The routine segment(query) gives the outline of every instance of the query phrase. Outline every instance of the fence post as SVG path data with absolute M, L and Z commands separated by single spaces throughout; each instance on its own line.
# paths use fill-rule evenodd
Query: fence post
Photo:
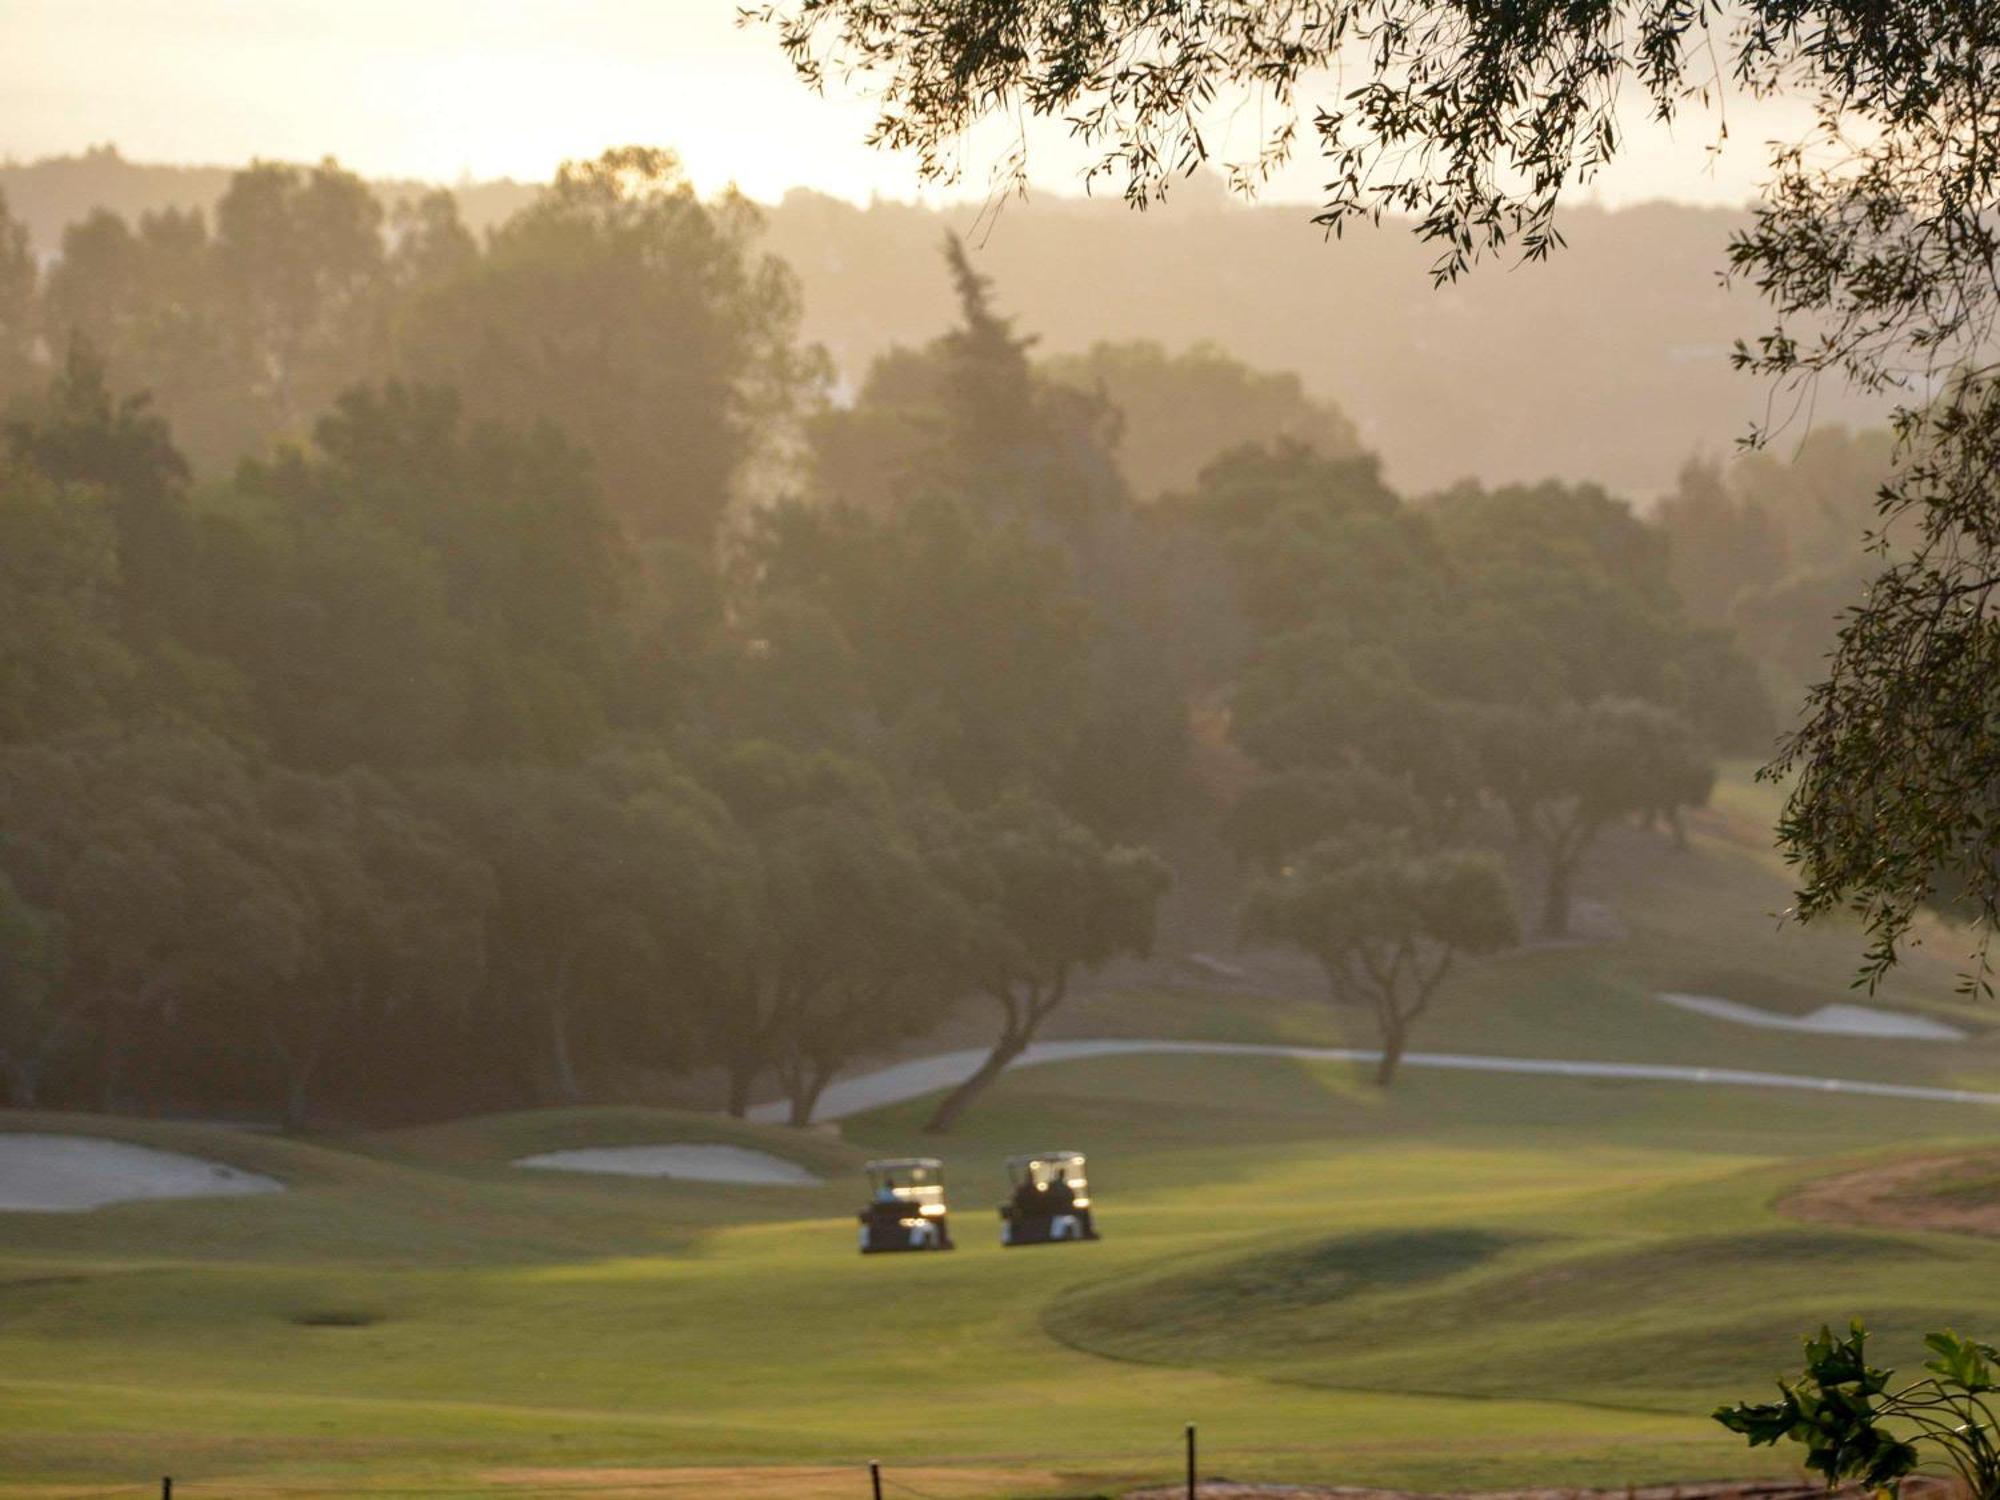
M 1186 1444 L 1186 1500 L 1197 1500 L 1197 1444 L 1196 1425 L 1190 1421 L 1186 1426 L 1185 1436 Z
M 871 1481 L 873 1500 L 882 1500 L 883 1493 L 880 1461 L 871 1460 L 869 1466 Z
M 161 1500 L 172 1500 L 173 1492 L 173 1481 L 171 1476 L 163 1476 L 161 1482 Z

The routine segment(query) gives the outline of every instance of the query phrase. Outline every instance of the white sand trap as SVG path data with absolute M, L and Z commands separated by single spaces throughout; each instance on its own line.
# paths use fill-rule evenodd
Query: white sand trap
M 1800 1017 L 1753 1007 L 1717 997 L 1663 992 L 1657 998 L 1668 1004 L 1717 1019 L 1769 1029 L 1822 1034 L 1904 1040 L 1957 1041 L 1967 1040 L 1969 1034 L 1958 1027 L 1924 1016 L 1846 1003 L 1828 1004 Z
M 96 1138 L 54 1134 L 0 1133 L 0 1211 L 33 1212 L 76 1212 L 124 1202 L 283 1192 L 283 1184 L 269 1177 L 182 1154 Z
M 679 1144 L 580 1149 L 539 1154 L 517 1160 L 514 1165 L 523 1167 L 709 1182 L 793 1186 L 816 1185 L 821 1179 L 794 1163 L 762 1151 L 724 1144 Z

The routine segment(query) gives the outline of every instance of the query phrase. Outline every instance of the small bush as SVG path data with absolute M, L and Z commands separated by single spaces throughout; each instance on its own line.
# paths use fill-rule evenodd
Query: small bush
M 1715 1419 L 1756 1446 L 1793 1440 L 1806 1446 L 1806 1468 L 1823 1476 L 1829 1487 L 1853 1481 L 1887 1493 L 1929 1457 L 1940 1457 L 1959 1475 L 1973 1500 L 2000 1500 L 2000 1456 L 1994 1415 L 1983 1398 L 1997 1389 L 1995 1363 L 2000 1351 L 1947 1330 L 1929 1334 L 1924 1341 L 1934 1357 L 1925 1364 L 1929 1376 L 1892 1391 L 1892 1372 L 1868 1366 L 1865 1355 L 1866 1331 L 1857 1320 L 1846 1339 L 1837 1339 L 1827 1327 L 1805 1342 L 1806 1368 L 1798 1380 L 1779 1380 L 1780 1400 L 1766 1404 L 1741 1403 L 1717 1409 Z

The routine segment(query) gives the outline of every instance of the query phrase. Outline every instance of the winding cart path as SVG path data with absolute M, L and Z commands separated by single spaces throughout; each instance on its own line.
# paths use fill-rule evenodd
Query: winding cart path
M 1401 1063 L 1406 1068 L 1688 1084 L 1701 1086 L 1785 1089 L 1926 1102 L 2000 1106 L 2000 1093 L 1717 1067 L 1507 1057 L 1409 1051 Z M 986 1055 L 984 1049 L 965 1049 L 907 1061 L 837 1081 L 827 1087 L 814 1112 L 814 1121 L 832 1121 L 950 1088 L 971 1074 Z M 1057 1040 L 1032 1045 L 1009 1068 L 1107 1056 L 1141 1054 L 1186 1054 L 1288 1058 L 1308 1061 L 1373 1063 L 1380 1053 L 1364 1049 L 1139 1039 Z M 782 1100 L 754 1106 L 748 1118 L 762 1123 L 783 1123 L 788 1109 Z

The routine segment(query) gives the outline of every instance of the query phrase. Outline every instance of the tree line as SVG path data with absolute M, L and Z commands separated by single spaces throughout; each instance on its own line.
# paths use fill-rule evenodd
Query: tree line
M 1599 489 L 1553 483 L 1488 491 L 1468 484 L 1414 506 L 1387 489 L 1371 458 L 1325 459 L 1302 447 L 1240 450 L 1211 464 L 1195 491 L 1170 503 L 1190 525 L 1215 536 L 1239 568 L 1251 643 L 1232 688 L 1232 734 L 1265 771 L 1228 808 L 1222 834 L 1257 876 L 1244 914 L 1248 935 L 1294 944 L 1321 964 L 1335 999 L 1374 1014 L 1382 1044 L 1381 1082 L 1391 1078 L 1411 1030 L 1458 956 L 1490 953 L 1520 940 L 1506 857 L 1535 880 L 1533 929 L 1544 940 L 1567 936 L 1578 869 L 1605 828 L 1633 820 L 1681 832 L 1680 812 L 1708 800 L 1716 748 L 1750 749 L 1771 732 L 1771 710 L 1754 670 L 1721 633 L 1689 623 L 1669 581 L 1667 539 Z
M 1945 902 L 1971 920 L 1967 994 L 1991 994 L 1989 939 L 2000 918 L 2000 866 L 1991 839 L 2000 622 L 1992 606 L 2000 580 L 2000 371 L 1990 354 L 2000 303 L 1992 226 L 2000 196 L 2000 26 L 1924 0 L 1890 9 L 1753 0 L 1720 26 L 1707 13 L 1545 3 L 1461 15 L 1430 0 L 1316 0 L 1234 14 L 1101 0 L 1085 27 L 1050 25 L 1040 0 L 994 0 L 976 28 L 941 23 L 937 0 L 777 0 L 752 12 L 808 87 L 837 71 L 879 104 L 872 137 L 912 151 L 922 180 L 955 181 L 967 132 L 989 117 L 1059 121 L 1090 149 L 1086 181 L 1117 181 L 1128 204 L 1144 208 L 1209 159 L 1206 112 L 1220 91 L 1245 90 L 1273 117 L 1260 142 L 1226 167 L 1235 183 L 1254 188 L 1310 138 L 1325 164 L 1315 223 L 1333 235 L 1399 214 L 1430 255 L 1433 285 L 1454 287 L 1496 253 L 1539 262 L 1564 247 L 1568 196 L 1619 156 L 1621 113 L 1637 88 L 1660 123 L 1713 106 L 1721 76 L 1750 98 L 1811 98 L 1811 127 L 1767 144 L 1767 179 L 1721 256 L 1725 281 L 1754 290 L 1770 315 L 1757 337 L 1732 339 L 1731 365 L 1771 383 L 1744 439 L 1759 448 L 1842 394 L 1887 407 L 1889 469 L 1872 498 L 1866 590 L 1844 601 L 1835 637 L 1763 776 L 1788 787 L 1776 839 L 1798 874 L 1793 914 L 1805 922 L 1841 909 L 1859 916 L 1869 940 L 1860 975 L 1872 986 L 1894 966 L 1921 907 Z M 1341 95 L 1312 100 L 1314 75 L 1340 61 L 1357 28 L 1377 43 Z M 1527 379 L 1533 400 L 1568 402 L 1584 427 L 1603 404 Z M 1030 176 L 1025 148 L 999 165 L 1018 187 Z
M 1654 516 L 1669 538 L 1672 578 L 1692 617 L 1730 631 L 1759 665 L 1775 693 L 1794 700 L 1820 675 L 1836 642 L 1840 616 L 1863 599 L 1878 558 L 1862 542 L 1877 530 L 1903 551 L 1913 530 L 1907 520 L 1884 525 L 1876 510 L 1878 497 L 1893 475 L 1895 440 L 1886 428 L 1855 430 L 1824 424 L 1781 451 L 1749 450 L 1727 462 L 1696 459 L 1684 467 L 1673 490 L 1659 500 Z
M 1038 189 L 1031 204 L 1005 210 L 979 254 L 1027 325 L 1042 330 L 1052 359 L 1082 354 L 1094 341 L 1153 341 L 1175 352 L 1210 339 L 1263 371 L 1293 371 L 1362 427 L 1399 481 L 1425 491 L 1463 475 L 1592 477 L 1636 498 L 1665 491 L 1694 443 L 1723 444 L 1764 408 L 1757 389 L 1722 377 L 1731 340 L 1742 332 L 1739 300 L 1714 297 L 1711 282 L 1730 234 L 1749 223 L 1748 212 L 1657 202 L 1608 210 L 1573 202 L 1567 250 L 1547 273 L 1463 280 L 1448 299 L 1433 296 L 1425 271 L 1431 255 L 1390 214 L 1386 234 L 1348 235 L 1331 249 L 1302 225 L 1296 203 L 1233 200 L 1216 172 L 1183 181 L 1143 219 L 1129 218 L 1114 197 Z M 951 317 L 950 288 L 932 276 L 938 240 L 975 217 L 970 204 L 850 203 L 801 187 L 764 206 L 765 243 L 798 273 L 804 329 L 856 381 L 888 345 L 919 343 Z M 44 257 L 57 253 L 65 227 L 104 205 L 135 221 L 147 210 L 213 208 L 229 187 L 230 170 L 145 164 L 101 146 L 75 156 L 0 164 L 0 184 Z M 477 235 L 508 217 L 536 192 L 532 183 L 455 182 L 460 216 Z M 1182 483 L 1219 448 L 1189 450 L 1172 433 L 1159 457 L 1127 445 L 1139 494 L 1152 494 L 1159 470 L 1190 457 Z M 1880 422 L 1888 407 L 1827 384 L 1815 393 L 1816 422 Z M 370 179 L 385 205 L 423 196 L 422 183 Z M 1192 411 L 1190 439 L 1208 425 Z
M 1266 770 L 1220 825 L 1253 874 L 1245 936 L 1294 942 L 1323 961 L 1335 999 L 1371 1008 L 1385 1043 L 1384 1078 L 1452 961 L 1516 939 L 1507 861 L 1539 871 L 1541 927 L 1562 930 L 1577 862 L 1609 822 L 1666 820 L 1706 796 L 1710 752 L 1769 732 L 1755 675 L 1720 633 L 1690 625 L 1672 585 L 1664 536 L 1589 486 L 1394 495 L 1341 421 L 1214 351 L 1178 364 L 1134 353 L 1096 369 L 1041 364 L 958 245 L 945 247 L 959 319 L 927 344 L 886 353 L 845 403 L 827 399 L 824 359 L 798 341 L 796 289 L 740 202 L 697 200 L 666 153 L 622 149 L 577 166 L 480 241 L 440 196 L 388 211 L 340 169 L 249 168 L 215 214 L 85 219 L 47 270 L 31 267 L 0 454 L 0 1076 L 12 1104 L 275 1111 L 302 1128 L 316 1107 L 400 1114 L 640 1094 L 659 1075 L 707 1068 L 733 1111 L 775 1089 L 801 1124 L 840 1069 L 926 1033 L 966 1001 L 992 1016 L 989 1060 L 931 1119 L 945 1129 L 1105 962 L 1148 950 L 1170 873 L 1146 840 L 1202 802 L 1187 773 L 1191 704 L 1228 702 L 1232 736 Z M 1269 395 L 1209 429 L 1220 452 L 1187 490 L 1141 505 L 1118 455 L 1128 406 L 1160 412 L 1217 383 Z

